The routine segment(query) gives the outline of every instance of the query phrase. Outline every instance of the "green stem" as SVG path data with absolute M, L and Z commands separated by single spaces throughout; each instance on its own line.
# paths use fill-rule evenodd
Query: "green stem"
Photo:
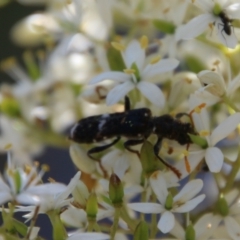
M 111 228 L 110 235 L 111 238 L 109 239 L 114 240 L 115 235 L 118 227 L 118 224 L 120 216 L 120 212 L 121 208 L 117 207 L 115 207 L 115 211 L 113 224 Z
M 120 215 L 123 220 L 128 224 L 128 227 L 132 230 L 130 231 L 134 231 L 137 225 L 137 222 L 131 218 L 130 217 L 127 212 L 125 208 L 123 206 L 121 209 Z
M 151 218 L 150 231 L 150 238 L 155 238 L 156 235 L 158 231 L 157 228 L 157 215 L 155 214 L 151 214 Z M 156 203 L 157 199 L 155 194 L 153 194 L 152 197 L 152 202 L 155 203 Z
M 226 186 L 223 188 L 222 192 L 225 193 L 229 191 L 231 189 L 237 174 L 240 168 L 240 149 L 239 147 L 238 156 L 237 160 L 233 163 L 231 172 L 230 173 L 227 178 Z
M 58 212 L 53 210 L 54 211 L 50 211 L 47 213 L 52 225 L 53 229 L 53 240 L 65 240 L 67 238 L 67 234 L 66 229 L 65 229 L 63 224 L 60 219 L 60 216 Z
M 236 106 L 227 96 L 223 96 L 223 100 L 225 104 L 232 108 L 234 111 L 239 112 L 239 110 Z
M 91 219 L 89 220 L 88 221 L 88 227 L 87 231 L 90 232 L 91 232 L 95 229 L 94 228 L 96 221 Z

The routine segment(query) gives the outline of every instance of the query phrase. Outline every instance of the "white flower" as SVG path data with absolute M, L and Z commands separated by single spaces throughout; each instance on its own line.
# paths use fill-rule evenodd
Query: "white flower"
M 107 234 L 102 233 L 98 232 L 78 232 L 80 231 L 72 233 L 71 233 L 67 239 L 68 240 L 105 240 L 110 239 L 110 236 Z
M 127 69 L 123 72 L 119 72 L 115 71 L 105 72 L 100 74 L 91 80 L 90 84 L 95 84 L 107 79 L 113 80 L 119 83 L 119 85 L 115 86 L 108 94 L 105 102 L 109 105 L 115 104 L 125 96 L 127 95 L 127 93 L 136 88 L 152 103 L 157 106 L 162 108 L 165 103 L 165 98 L 162 92 L 159 87 L 155 84 L 148 81 L 158 75 L 166 72 L 171 71 L 176 68 L 179 63 L 176 59 L 153 59 L 151 63 L 147 64 L 145 58 L 146 58 L 145 51 L 147 39 L 143 37 L 140 44 L 137 40 L 133 40 L 130 42 L 125 50 L 121 52 Z M 122 50 L 125 46 L 120 45 Z
M 198 220 L 193 226 L 195 233 L 195 240 L 206 240 L 213 235 L 214 231 L 216 231 L 217 226 L 216 222 L 216 218 L 212 213 L 208 213 L 201 216 Z M 170 232 L 171 234 L 175 236 L 179 239 L 185 239 L 186 235 L 186 231 L 184 229 L 179 223 L 177 220 L 174 227 Z
M 162 175 L 154 173 L 150 179 L 150 183 L 155 194 L 160 203 L 131 203 L 127 206 L 134 210 L 145 213 L 154 213 L 156 214 L 161 213 L 161 216 L 158 222 L 158 228 L 164 233 L 168 233 L 174 227 L 175 223 L 175 218 L 173 213 L 183 213 L 188 212 L 195 208 L 206 196 L 202 194 L 194 198 L 193 197 L 201 190 L 203 186 L 203 182 L 199 179 L 193 180 L 187 183 L 175 197 L 171 197 L 169 192 L 167 188 L 166 182 Z M 173 198 L 170 201 L 171 203 L 168 202 L 169 198 Z
M 221 214 L 219 214 L 215 216 L 213 224 L 215 224 L 218 226 L 224 228 L 221 230 L 225 230 L 224 232 L 228 234 L 233 240 L 239 240 L 240 232 L 240 227 L 239 220 L 238 218 L 240 214 L 239 201 L 239 191 L 235 189 L 233 189 L 223 197 L 226 200 L 227 206 L 224 207 L 228 209 L 225 214 L 219 215 Z M 222 237 L 218 233 L 218 228 L 215 232 L 214 236 L 217 237 Z M 222 226 L 221 222 L 222 223 L 224 224 Z
M 204 100 L 207 94 L 203 94 L 203 90 L 208 92 L 213 104 L 216 103 L 216 100 L 220 101 L 226 97 L 230 99 L 233 98 L 234 94 L 238 89 L 240 85 L 240 74 L 239 74 L 232 79 L 231 80 L 231 76 L 228 77 L 227 81 L 225 81 L 222 75 L 217 72 L 208 70 L 205 70 L 198 73 L 198 77 L 201 82 L 203 86 L 202 88 L 198 89 L 198 91 L 194 93 L 198 96 L 198 97 L 203 99 Z M 231 70 L 227 69 L 230 76 Z
M 205 13 L 198 16 L 189 21 L 187 24 L 181 27 L 180 34 L 182 39 L 191 39 L 196 37 L 205 31 L 209 26 L 212 31 L 214 26 L 217 33 L 218 37 L 223 44 L 230 48 L 235 48 L 237 41 L 236 37 L 234 33 L 230 22 L 224 23 L 222 15 L 224 14 L 228 19 L 236 19 L 240 18 L 240 3 L 233 3 L 230 1 L 223 0 L 209 1 L 195 0 L 194 3 L 195 4 L 202 9 Z M 230 34 L 226 33 L 225 27 L 227 24 L 230 29 Z
M 210 129 L 210 121 L 208 113 L 205 107 L 198 110 L 201 111 L 196 111 L 192 114 L 194 125 L 196 129 L 200 136 L 206 140 L 207 146 L 203 149 L 197 152 L 200 155 L 205 156 L 205 160 L 211 172 L 219 172 L 223 166 L 224 156 L 222 152 L 219 148 L 215 146 L 218 142 L 226 137 L 235 130 L 240 122 L 240 113 L 236 113 L 230 116 L 222 122 L 213 130 Z M 192 94 L 190 97 L 190 109 L 194 109 L 199 103 Z
M 34 167 L 24 167 L 26 168 L 19 167 L 15 167 L 12 163 L 10 153 L 8 153 L 8 165 L 6 171 L 4 172 L 4 176 L 0 176 L 0 187 L 1 191 L 0 196 L 0 204 L 3 204 L 9 201 L 16 201 L 21 204 L 31 204 L 35 205 L 40 203 L 40 195 L 50 193 L 54 194 L 62 190 L 66 187 L 64 185 L 59 183 L 55 183 L 39 184 L 39 183 L 44 172 L 42 171 L 38 173 Z
M 61 189 L 55 189 L 55 191 L 48 191 L 44 188 L 40 189 L 37 188 L 30 191 L 36 195 L 38 195 L 39 199 L 38 205 L 40 206 L 38 214 L 39 213 L 47 213 L 48 211 L 55 210 L 59 210 L 64 207 L 68 205 L 72 200 L 72 198 L 68 198 L 71 193 L 72 193 L 78 182 L 80 177 L 81 172 L 77 172 L 68 185 L 69 186 L 65 186 Z M 22 207 L 20 206 L 17 211 L 20 212 L 30 212 L 24 216 L 25 218 L 30 219 L 33 217 L 36 206 L 32 206 Z

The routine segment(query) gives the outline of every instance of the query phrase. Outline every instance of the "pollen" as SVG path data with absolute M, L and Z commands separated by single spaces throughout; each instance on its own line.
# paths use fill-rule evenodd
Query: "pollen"
M 199 113 L 202 111 L 200 110 L 206 106 L 206 103 L 203 103 L 194 108 L 194 112 Z
M 209 136 L 210 132 L 209 134 L 209 131 L 205 130 L 203 130 L 199 132 L 199 135 L 203 137 Z
M 189 156 L 189 152 L 187 150 L 183 150 L 183 152 L 182 152 L 185 157 Z
M 192 83 L 192 79 L 191 79 L 187 77 L 183 80 L 187 83 L 190 84 Z
M 10 150 L 12 148 L 12 144 L 10 143 L 8 143 L 8 144 L 4 146 L 4 150 Z
M 157 57 L 152 58 L 150 62 L 150 64 L 154 64 L 160 61 L 161 59 L 161 57 L 159 56 L 155 56 Z
M 124 69 L 123 71 L 128 74 L 134 74 L 136 71 L 133 69 Z
M 157 179 L 158 175 L 158 171 L 155 171 L 151 176 L 152 179 Z
M 44 172 L 48 172 L 50 169 L 49 165 L 45 164 L 44 163 L 41 167 Z
M 120 51 L 124 51 L 125 50 L 125 46 L 117 42 L 111 42 L 111 44 L 116 50 Z
M 162 146 L 164 149 L 168 149 L 169 147 L 167 142 L 163 142 Z
M 142 49 L 146 49 L 148 46 L 148 41 L 149 43 L 148 37 L 144 35 L 145 36 L 142 36 L 140 40 L 140 44 Z
M 11 68 L 15 65 L 16 65 L 16 59 L 13 57 L 11 57 L 1 62 L 0 67 L 3 71 L 5 71 Z

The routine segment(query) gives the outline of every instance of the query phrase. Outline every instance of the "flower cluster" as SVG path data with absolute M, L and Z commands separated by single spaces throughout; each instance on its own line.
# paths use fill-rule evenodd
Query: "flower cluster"
M 1 61 L 0 68 L 16 82 L 12 85 L 0 78 L 0 151 L 8 155 L 5 169 L 0 175 L 0 198 L 3 222 L 0 233 L 0 239 L 41 239 L 46 226 L 38 226 L 37 219 L 40 214 L 47 215 L 52 226 L 52 240 L 102 239 L 139 239 L 143 240 L 156 239 L 209 239 L 240 240 L 240 188 L 239 184 L 240 168 L 240 144 L 239 140 L 240 112 L 240 73 L 239 69 L 240 57 L 239 37 L 240 0 L 96 0 L 44 1 L 24 0 L 24 4 L 44 4 L 45 10 L 31 15 L 16 23 L 11 32 L 16 43 L 29 49 L 45 45 L 47 50 L 25 51 L 22 60 L 22 67 L 14 57 Z M 54 146 L 68 151 L 72 161 L 78 170 L 67 186 L 52 179 L 47 183 L 42 178 L 48 168 L 45 164 L 40 168 L 33 159 L 45 150 L 45 146 Z M 25 224 L 14 218 L 16 212 L 24 217 Z M 4 8 L 8 1 L 0 1 L 0 6 Z

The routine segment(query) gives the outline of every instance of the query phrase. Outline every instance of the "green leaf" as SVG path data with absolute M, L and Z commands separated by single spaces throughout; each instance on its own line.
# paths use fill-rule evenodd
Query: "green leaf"
M 164 33 L 170 34 L 174 34 L 176 27 L 173 23 L 167 21 L 161 20 L 157 19 L 159 20 L 153 20 L 153 25 L 159 30 Z
M 107 51 L 107 57 L 110 68 L 113 71 L 121 71 L 126 68 L 121 54 L 120 51 L 119 51 L 112 46 L 110 46 Z
M 208 147 L 208 143 L 206 139 L 199 136 L 198 135 L 188 134 L 190 137 L 192 141 L 192 142 L 200 146 L 204 149 L 206 149 Z
M 134 233 L 134 239 L 132 240 L 148 240 L 149 238 L 148 226 L 146 222 L 145 221 L 141 221 L 137 226 Z
M 198 73 L 203 70 L 207 69 L 206 65 L 199 59 L 192 55 L 188 55 L 187 57 L 186 55 L 185 61 L 187 66 L 189 70 L 195 73 Z

